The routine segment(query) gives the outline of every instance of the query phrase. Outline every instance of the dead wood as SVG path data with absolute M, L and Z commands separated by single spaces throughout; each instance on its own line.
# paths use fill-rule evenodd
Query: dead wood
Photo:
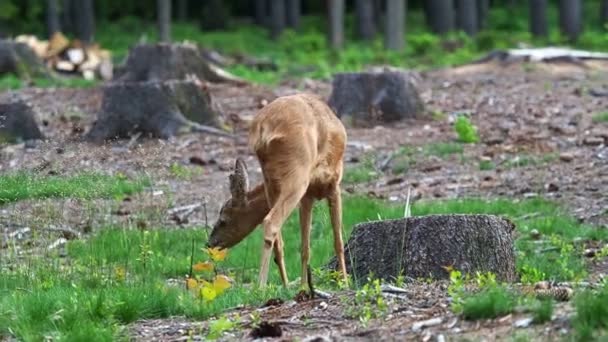
M 6 40 L 0 40 L 0 75 L 8 74 L 12 74 L 21 79 L 28 80 L 35 78 L 50 78 L 52 76 L 41 60 L 36 55 L 32 49 L 27 44 Z
M 332 84 L 332 92 L 328 101 L 329 105 L 335 111 L 337 116 L 342 118 L 351 117 L 353 125 L 362 126 L 367 126 L 397 121 L 407 118 L 414 118 L 423 114 L 424 106 L 413 81 L 408 73 L 401 71 L 369 71 L 358 73 L 341 73 L 334 76 Z
M 22 101 L 13 101 L 15 102 L 4 103 L 0 103 L 0 142 L 6 142 L 13 143 L 22 140 L 32 140 L 43 139 L 44 137 L 40 130 L 35 118 L 35 114 L 31 107 Z
M 102 107 L 93 125 L 84 138 L 95 143 L 116 138 L 126 138 L 139 132 L 151 137 L 167 139 L 178 134 L 180 130 L 194 131 L 232 137 L 232 135 L 218 128 L 221 124 L 218 112 L 213 108 L 209 92 L 196 78 L 186 80 L 157 81 L 112 83 L 103 87 L 103 98 Z
M 512 232 L 515 226 L 509 221 L 492 215 L 431 215 L 418 217 L 364 223 L 356 225 L 345 249 L 347 269 L 356 281 L 364 281 L 371 274 L 381 279 L 391 280 L 401 275 L 413 278 L 449 279 L 449 273 L 446 268 L 451 267 L 464 273 L 485 272 L 492 272 L 501 280 L 511 282 L 517 280 Z M 336 269 L 335 257 L 329 262 L 328 267 Z
M 122 82 L 128 81 L 173 80 L 179 80 L 184 79 L 189 75 L 194 75 L 200 79 L 212 82 L 224 82 L 242 84 L 247 82 L 227 72 L 205 58 L 198 47 L 192 44 L 184 43 L 158 43 L 156 44 L 140 44 L 131 49 L 124 66 L 119 69 L 116 79 Z

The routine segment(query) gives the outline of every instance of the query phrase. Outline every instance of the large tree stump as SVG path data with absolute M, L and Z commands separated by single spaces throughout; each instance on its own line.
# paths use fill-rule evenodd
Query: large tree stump
M 137 132 L 153 137 L 166 139 L 179 133 L 180 129 L 185 127 L 191 130 L 229 136 L 227 132 L 210 126 L 220 127 L 221 123 L 218 114 L 213 108 L 210 95 L 197 79 L 184 80 L 133 82 L 109 84 L 103 88 L 103 98 L 102 107 L 92 127 L 85 137 L 88 141 L 97 142 L 117 138 L 125 138 Z
M 36 55 L 32 49 L 28 45 L 8 40 L 0 40 L 0 75 L 8 74 L 12 74 L 21 79 L 29 80 L 33 78 L 42 77 L 44 78 L 51 77 L 50 73 L 43 63 Z
M 350 117 L 354 125 L 366 126 L 397 121 L 406 118 L 413 118 L 423 114 L 424 108 L 423 103 L 411 78 L 406 72 L 398 71 L 391 71 L 371 72 L 341 73 L 334 76 L 332 84 L 333 88 L 328 103 L 334 110 L 339 118 Z
M 167 80 L 177 80 L 184 79 L 189 75 L 194 75 L 200 79 L 215 82 L 245 83 L 245 81 L 227 72 L 205 59 L 198 47 L 192 44 L 184 43 L 178 44 L 158 43 L 156 44 L 140 44 L 131 49 L 124 66 L 117 69 L 119 74 L 116 78 L 118 82 L 133 81 L 147 81 L 154 80 L 158 81 Z
M 450 266 L 464 273 L 485 272 L 493 272 L 499 280 L 511 282 L 516 280 L 515 254 L 512 233 L 515 225 L 507 220 L 493 215 L 432 215 L 426 216 L 371 222 L 356 225 L 345 248 L 347 271 L 358 281 L 364 281 L 372 273 L 380 279 L 392 280 L 400 274 L 415 278 L 449 279 L 449 274 L 444 267 Z M 328 267 L 337 269 L 335 257 L 329 262 Z
M 14 101 L 16 102 L 0 103 L 0 143 L 12 143 L 17 142 L 20 140 L 29 140 L 42 139 L 44 138 L 35 119 L 35 113 L 27 104 L 21 101 Z

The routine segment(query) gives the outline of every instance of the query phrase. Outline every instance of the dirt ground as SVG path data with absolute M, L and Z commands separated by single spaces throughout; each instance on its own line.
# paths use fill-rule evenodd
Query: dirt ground
M 384 173 L 369 183 L 345 186 L 345 191 L 364 193 L 403 202 L 409 186 L 414 200 L 455 198 L 471 196 L 523 198 L 539 196 L 556 200 L 580 220 L 605 230 L 608 226 L 608 123 L 592 122 L 593 114 L 608 110 L 608 96 L 596 96 L 608 91 L 606 70 L 567 65 L 513 65 L 505 67 L 488 64 L 420 73 L 418 86 L 428 111 L 447 114 L 441 117 L 407 121 L 382 127 L 348 128 L 349 141 L 346 159 L 349 165 L 359 162 L 372 150 L 384 160 L 402 146 L 416 147 L 438 142 L 453 142 L 456 137 L 450 120 L 456 113 L 467 113 L 478 128 L 482 142 L 465 148 L 463 156 L 423 156 L 403 174 Z M 328 97 L 332 86 L 321 81 L 301 80 L 282 84 L 274 89 L 258 86 L 209 85 L 214 102 L 240 135 L 238 140 L 189 133 L 168 141 L 144 139 L 116 142 L 102 147 L 77 141 L 82 133 L 88 129 L 101 102 L 101 89 L 26 89 L 0 94 L 0 100 L 17 96 L 29 102 L 38 112 L 43 132 L 50 140 L 33 146 L 13 145 L 0 149 L 0 172 L 25 169 L 65 175 L 84 170 L 152 175 L 155 187 L 118 204 L 112 200 L 96 200 L 94 205 L 77 200 L 22 201 L 0 209 L 3 236 L 24 227 L 51 225 L 83 231 L 93 230 L 113 222 L 132 223 L 145 218 L 149 226 L 192 226 L 214 221 L 220 201 L 228 195 L 228 174 L 236 156 L 246 156 L 252 184 L 261 180 L 257 162 L 245 145 L 247 120 L 266 102 L 278 96 L 304 90 Z M 242 340 L 249 332 L 248 313 L 257 309 L 264 321 L 279 322 L 283 333 L 277 340 L 414 340 L 431 341 L 474 340 L 487 341 L 508 339 L 523 333 L 533 340 L 551 340 L 569 331 L 568 318 L 572 310 L 569 303 L 560 303 L 550 324 L 518 328 L 528 316 L 522 313 L 485 321 L 466 322 L 450 313 L 445 283 L 408 284 L 407 293 L 391 299 L 392 313 L 383 321 L 373 321 L 366 324 L 344 317 L 341 292 L 329 298 L 262 308 L 237 308 L 243 328 L 225 336 L 229 340 Z M 204 339 L 207 322 L 194 322 L 176 318 L 169 320 L 141 321 L 129 328 L 134 339 L 171 341 Z M 177 222 L 168 212 L 171 208 L 200 203 L 200 207 L 185 222 Z M 543 161 L 512 168 L 512 161 L 529 155 Z M 598 279 L 608 267 L 600 263 L 592 266 L 592 279 Z M 187 178 L 176 176 L 174 165 L 182 165 L 190 171 Z M 480 170 L 479 161 L 491 161 L 497 166 L 491 170 Z M 439 319 L 428 328 L 419 323 L 433 318 Z M 57 237 L 49 233 L 48 244 Z

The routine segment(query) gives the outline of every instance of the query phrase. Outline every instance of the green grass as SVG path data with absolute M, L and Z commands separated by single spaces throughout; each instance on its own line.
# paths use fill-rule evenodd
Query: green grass
M 345 184 L 349 184 L 364 183 L 369 182 L 377 178 L 379 174 L 376 170 L 374 164 L 374 159 L 371 155 L 366 155 L 361 162 L 355 165 L 350 165 L 346 167 L 344 173 L 342 182 Z
M 416 165 L 418 159 L 433 156 L 445 159 L 452 155 L 462 155 L 464 151 L 464 147 L 461 143 L 453 142 L 438 142 L 417 147 L 405 146 L 400 148 L 397 152 L 393 162 L 392 173 L 397 174 L 407 172 L 408 169 Z
M 236 284 L 211 303 L 203 303 L 179 286 L 172 287 L 165 284 L 167 278 L 182 280 L 188 274 L 193 241 L 196 261 L 203 259 L 202 248 L 206 239 L 206 229 L 178 230 L 152 229 L 145 235 L 142 231 L 108 227 L 87 240 L 73 241 L 68 244 L 68 258 L 29 256 L 26 262 L 8 267 L 5 252 L 10 257 L 11 250 L 0 250 L 0 269 L 3 273 L 0 282 L 0 335 L 13 335 L 22 340 L 39 340 L 46 336 L 75 340 L 82 336 L 94 336 L 100 340 L 111 340 L 121 335 L 120 326 L 141 318 L 155 318 L 179 315 L 199 319 L 204 319 L 240 304 L 257 305 L 272 297 L 288 298 L 294 295 L 294 289 L 282 290 L 276 265 L 272 264 L 269 276 L 270 289 L 262 291 L 253 290 L 244 284 L 256 282 L 262 239 L 260 228 L 228 252 L 227 259 L 219 265 L 219 271 L 234 277 Z M 580 254 L 569 248 L 577 237 L 605 239 L 606 233 L 580 224 L 573 218 L 563 215 L 560 208 L 549 202 L 539 199 L 531 199 L 523 201 L 466 199 L 462 200 L 415 202 L 412 208 L 412 215 L 423 215 L 443 213 L 481 213 L 505 215 L 516 221 L 521 237 L 517 241 L 517 269 L 530 277 L 535 274 L 541 279 L 575 279 L 584 275 L 584 263 Z M 344 240 L 348 239 L 354 224 L 371 220 L 397 218 L 403 216 L 403 206 L 360 196 L 344 196 Z M 325 264 L 334 254 L 333 241 L 327 205 L 322 201 L 315 206 L 312 233 L 311 266 L 316 269 Z M 482 317 L 499 314 L 510 309 L 512 304 L 509 296 L 499 290 L 493 290 L 464 301 L 468 317 Z M 285 258 L 289 279 L 293 280 L 300 275 L 298 212 L 290 216 L 282 230 L 285 243 Z M 547 239 L 546 246 L 541 244 L 541 248 L 559 246 L 557 250 L 538 252 L 538 244 L 530 244 L 527 237 L 530 229 L 538 229 Z M 118 276 L 117 269 L 126 270 L 124 279 Z M 146 262 L 141 261 L 143 253 L 147 255 Z
M 605 340 L 608 335 L 608 284 L 603 284 L 605 285 L 596 292 L 590 290 L 586 290 L 575 297 L 575 304 L 576 314 L 573 320 L 573 326 L 575 331 L 574 336 L 577 341 L 584 341 Z
M 505 315 L 511 312 L 515 306 L 516 302 L 516 298 L 505 288 L 501 286 L 494 286 L 481 290 L 479 293 L 472 295 L 464 300 L 462 313 L 464 318 L 471 320 L 489 318 L 493 318 Z
M 61 77 L 56 79 L 36 78 L 29 82 L 21 79 L 13 75 L 7 75 L 0 77 L 0 90 L 7 90 L 25 88 L 23 87 L 32 86 L 42 88 L 58 87 L 71 88 L 84 88 L 93 87 L 99 83 L 96 81 L 91 81 L 78 77 Z
M 598 123 L 607 123 L 608 121 L 608 112 L 600 112 L 602 113 L 598 113 L 593 116 L 592 121 Z
M 533 322 L 538 324 L 550 321 L 552 317 L 554 309 L 554 303 L 553 299 L 548 299 L 538 300 L 532 311 L 533 315 Z
M 118 197 L 124 195 L 128 195 L 140 191 L 148 184 L 147 180 L 137 180 L 133 181 L 121 176 L 112 176 L 95 173 L 82 173 L 74 176 L 68 177 L 44 175 L 44 176 L 23 172 L 0 175 L 0 205 L 21 200 L 29 199 L 52 198 L 50 197 L 61 198 L 68 197 L 86 199 L 102 197 Z

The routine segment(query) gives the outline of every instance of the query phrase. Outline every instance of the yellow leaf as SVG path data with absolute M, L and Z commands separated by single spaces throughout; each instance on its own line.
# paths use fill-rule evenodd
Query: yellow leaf
M 227 277 L 223 275 L 217 275 L 214 280 L 213 285 L 214 290 L 218 293 L 218 294 L 231 287 L 230 279 Z
M 212 271 L 213 269 L 213 264 L 210 262 L 200 262 L 193 265 L 193 270 L 197 272 L 206 271 Z
M 196 279 L 192 278 L 187 278 L 186 285 L 187 289 L 193 289 L 197 287 L 198 285 L 198 283 Z
M 206 300 L 211 301 L 217 296 L 216 290 L 211 287 L 205 286 L 203 286 L 200 291 L 201 296 Z
M 213 261 L 221 261 L 225 259 L 227 253 L 227 249 L 220 249 L 219 247 L 215 247 L 213 248 L 207 248 L 207 252 L 210 256 Z

